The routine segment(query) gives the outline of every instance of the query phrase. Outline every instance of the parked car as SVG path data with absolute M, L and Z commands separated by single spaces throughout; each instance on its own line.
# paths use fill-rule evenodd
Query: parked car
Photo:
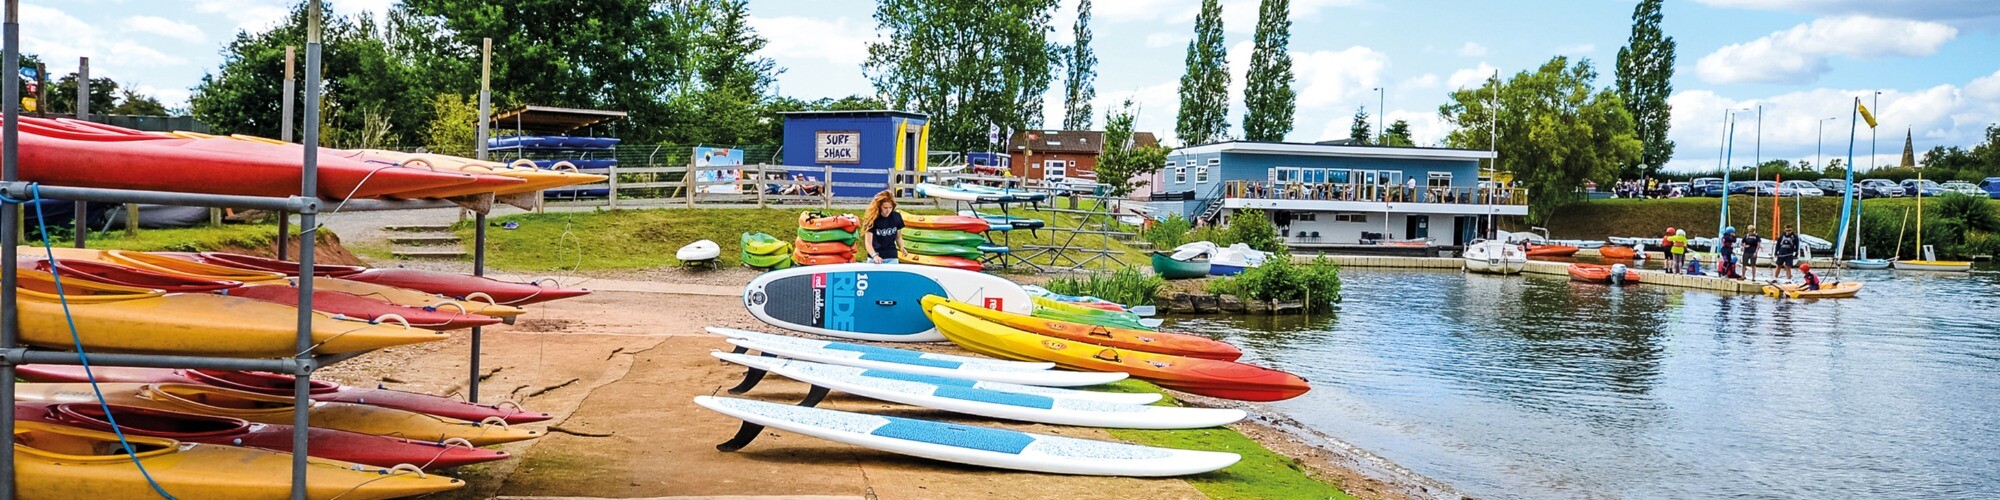
M 1682 182 L 1669 182 L 1662 185 L 1662 192 L 1659 196 L 1672 196 L 1677 193 L 1681 196 L 1696 196 L 1697 194 L 1690 191 L 1691 187 L 1690 183 Z M 2000 181 L 1995 183 L 2000 186 Z
M 1766 195 L 1761 191 L 1762 186 L 1759 181 L 1733 181 L 1728 183 L 1728 193 L 1731 195 Z
M 1916 194 L 1921 191 L 1920 196 L 1938 196 L 1944 193 L 1943 187 L 1931 180 L 1906 179 L 1899 184 L 1907 194 Z
M 1793 193 L 1787 196 L 1799 196 L 1810 197 L 1825 196 L 1826 192 L 1817 187 L 1814 183 L 1805 181 L 1795 180 L 1793 181 L 1785 181 L 1780 185 L 1781 191 L 1784 189 L 1790 189 Z
M 1848 185 L 1846 181 L 1842 179 L 1820 179 L 1814 183 L 1815 187 L 1821 190 L 1824 195 L 1832 196 L 1835 195 L 1843 195 L 1848 193 Z M 1864 192 L 1863 197 L 1867 197 Z
M 1721 178 L 1700 178 L 1692 179 L 1689 183 L 1689 196 L 1703 196 L 1720 197 L 1723 193 L 1723 187 Z
M 1990 177 L 1981 181 L 1978 186 L 1987 192 L 1989 197 L 1994 198 L 2000 198 L 2000 177 Z
M 1949 181 L 1941 184 L 1941 188 L 1947 192 L 1983 197 L 1990 195 L 1987 191 L 1971 183 L 1963 181 Z
M 1865 179 L 1857 183 L 1864 189 L 1863 194 L 1864 197 L 1869 197 L 1871 190 L 1874 197 L 1902 197 L 1908 194 L 1901 186 L 1891 181 L 1883 179 Z

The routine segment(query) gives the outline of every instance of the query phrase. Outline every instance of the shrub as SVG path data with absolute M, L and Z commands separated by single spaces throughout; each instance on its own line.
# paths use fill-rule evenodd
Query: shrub
M 1927 204 L 1926 209 L 1934 209 L 1934 214 L 1940 219 L 1955 219 L 1963 223 L 1965 229 L 1991 232 L 2000 231 L 2000 216 L 1985 197 L 1977 197 L 1956 193 L 1950 193 L 1940 197 L 1935 205 Z
M 1243 243 L 1255 249 L 1266 252 L 1277 252 L 1284 248 L 1270 219 L 1261 210 L 1248 209 L 1238 211 L 1230 216 L 1226 233 L 1230 242 L 1215 241 L 1219 245 Z
M 1186 243 L 1190 232 L 1193 226 L 1192 221 L 1178 214 L 1173 214 L 1167 218 L 1155 223 L 1140 233 L 1141 238 L 1153 244 L 1155 248 L 1164 249 L 1170 249 Z
M 1124 267 L 1107 274 L 1103 273 L 1091 274 L 1078 277 L 1060 277 L 1049 282 L 1046 287 L 1053 292 L 1068 295 L 1091 296 L 1125 305 L 1148 305 L 1153 303 L 1154 294 L 1166 282 L 1160 276 L 1131 267 Z
M 1341 280 L 1338 275 L 1339 266 L 1323 255 L 1304 265 L 1295 264 L 1288 253 L 1280 251 L 1270 255 L 1264 264 L 1247 270 L 1236 276 L 1212 280 L 1207 286 L 1209 292 L 1234 295 L 1248 300 L 1289 301 L 1307 301 L 1308 312 L 1322 312 L 1331 309 L 1332 305 L 1340 301 Z

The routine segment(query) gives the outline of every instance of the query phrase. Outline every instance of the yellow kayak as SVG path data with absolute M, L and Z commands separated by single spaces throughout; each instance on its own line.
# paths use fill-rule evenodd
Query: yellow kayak
M 1803 285 L 1793 284 L 1766 285 L 1763 289 L 1764 294 L 1771 297 L 1784 297 L 1796 299 L 1837 298 L 1850 298 L 1856 296 L 1863 286 L 1862 282 L 1843 282 L 1825 286 L 1818 290 L 1805 290 Z
M 187 294 L 63 279 L 62 290 L 84 348 L 91 351 L 191 355 L 255 357 L 276 357 L 296 355 L 297 308 L 286 305 L 246 298 L 207 294 Z M 56 349 L 72 349 L 74 343 L 52 276 L 42 271 L 19 269 L 18 296 L 20 340 L 33 345 Z M 312 337 L 317 346 L 313 352 L 324 354 L 361 351 L 446 339 L 449 334 L 393 324 L 373 324 L 314 313 Z
M 113 434 L 41 422 L 23 421 L 15 422 L 15 494 L 24 499 L 99 499 L 154 498 L 158 496 Z M 136 458 L 155 482 L 168 493 L 178 498 L 218 500 L 286 498 L 290 491 L 292 458 L 289 454 L 247 448 L 180 442 L 170 439 L 129 435 L 125 438 L 137 452 Z M 443 476 L 365 466 L 323 459 L 308 459 L 306 497 L 316 499 L 369 500 L 400 498 L 447 491 L 465 486 L 461 480 Z
M 201 279 L 238 281 L 247 284 L 278 284 L 297 286 L 296 280 L 280 273 L 222 266 L 167 256 L 135 251 L 53 248 L 55 258 L 95 261 L 162 273 Z M 525 313 L 523 308 L 495 304 L 489 301 L 465 301 L 409 289 L 335 278 L 317 277 L 314 281 L 315 290 L 342 292 L 385 301 L 404 306 L 426 308 L 455 309 L 486 316 L 509 318 Z M 21 247 L 20 255 L 29 258 L 47 255 L 40 247 Z
M 486 424 L 430 415 L 411 411 L 353 403 L 320 401 L 312 404 L 308 419 L 312 427 L 436 442 L 459 437 L 478 447 L 539 438 L 543 433 L 540 429 L 508 427 L 503 423 Z M 99 383 L 108 403 L 186 413 L 227 417 L 261 423 L 289 425 L 293 422 L 293 400 L 289 397 L 268 395 L 204 385 L 170 384 Z M 89 383 L 24 383 L 17 385 L 18 400 L 28 402 L 55 403 L 95 403 L 96 399 Z

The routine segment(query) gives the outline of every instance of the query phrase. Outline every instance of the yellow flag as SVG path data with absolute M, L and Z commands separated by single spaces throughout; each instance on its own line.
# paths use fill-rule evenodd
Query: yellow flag
M 1876 119 L 1866 106 L 1857 102 L 1857 107 L 1862 118 L 1871 128 L 1875 128 L 1878 124 Z

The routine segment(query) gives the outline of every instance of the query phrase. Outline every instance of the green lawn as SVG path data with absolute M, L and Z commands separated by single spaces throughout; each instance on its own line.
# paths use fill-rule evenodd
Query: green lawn
M 123 230 L 114 230 L 107 233 L 92 232 L 86 240 L 88 248 L 142 251 L 169 251 L 194 252 L 269 247 L 273 245 L 276 235 L 276 224 L 226 224 L 219 227 L 203 227 L 168 229 L 142 229 L 132 236 L 127 236 Z M 51 241 L 54 246 L 71 247 L 71 240 L 65 236 Z M 23 240 L 23 245 L 36 246 L 42 244 L 39 239 Z
M 1210 428 L 1206 429 L 1162 430 L 1113 429 L 1108 432 L 1118 439 L 1137 444 L 1173 448 L 1237 453 L 1243 457 L 1241 461 L 1222 470 L 1183 478 L 1204 494 L 1215 499 L 1350 499 L 1354 498 L 1337 487 L 1312 478 L 1302 463 L 1268 449 L 1241 433 L 1229 428 Z M 1134 378 L 1107 386 L 1113 392 L 1164 392 L 1156 386 Z M 1179 404 L 1169 396 L 1156 405 L 1171 406 Z
M 1613 236 L 1659 236 L 1667 227 L 1688 228 L 1690 236 L 1715 236 L 1722 202 L 1719 198 L 1680 198 L 1676 199 L 1611 199 L 1587 201 L 1562 207 L 1540 226 L 1548 229 L 1553 237 L 1564 239 L 1601 239 Z M 1831 239 L 1838 233 L 1840 197 L 1809 197 L 1801 199 L 1786 199 L 1783 203 L 1783 224 L 1789 226 L 1800 220 L 1803 233 Z M 1744 196 L 1731 196 L 1729 224 L 1745 232 L 1754 223 L 1767 235 L 1771 232 L 1772 199 L 1762 197 L 1754 202 L 1755 216 L 1753 221 L 1753 200 Z M 1899 214 L 1906 209 L 1915 210 L 1915 198 L 1865 199 L 1864 211 L 1884 210 Z M 1926 198 L 1926 211 L 1935 211 L 1937 202 L 1935 198 Z M 1989 203 L 2000 210 L 2000 199 Z

